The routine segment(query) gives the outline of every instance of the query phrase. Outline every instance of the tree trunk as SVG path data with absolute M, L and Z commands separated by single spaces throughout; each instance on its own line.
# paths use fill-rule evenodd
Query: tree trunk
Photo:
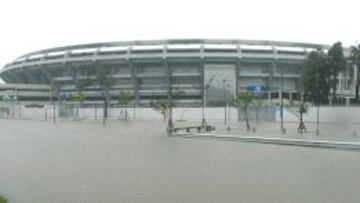
M 108 110 L 107 112 L 108 108 L 108 104 L 105 98 L 104 102 L 104 106 L 102 107 L 104 107 L 103 112 L 104 112 L 103 119 L 103 126 L 104 124 L 105 126 L 106 122 L 108 115 Z
M 245 116 L 247 131 L 251 130 L 250 129 L 249 120 L 248 115 L 247 108 L 245 111 Z
M 106 123 L 107 117 L 108 119 L 108 108 L 109 102 L 109 98 L 108 94 L 109 95 L 107 90 L 105 90 L 100 93 L 102 93 L 103 101 L 104 101 L 103 112 L 104 113 L 103 116 L 103 125 L 107 124 Z

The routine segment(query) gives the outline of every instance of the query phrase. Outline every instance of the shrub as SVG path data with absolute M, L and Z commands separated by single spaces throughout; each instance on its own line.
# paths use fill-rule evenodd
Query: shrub
M 0 195 L 0 203 L 8 203 L 8 202 L 6 198 Z

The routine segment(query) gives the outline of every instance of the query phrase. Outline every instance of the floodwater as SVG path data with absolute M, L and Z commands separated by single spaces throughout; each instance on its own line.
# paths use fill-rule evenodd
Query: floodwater
M 213 140 L 170 138 L 164 134 L 164 124 L 159 121 L 133 121 L 129 122 L 111 121 L 106 128 L 99 123 L 87 121 L 65 122 L 54 124 L 36 121 L 22 121 L 0 120 L 0 192 L 14 203 L 61 203 L 136 202 L 166 203 L 171 202 L 237 202 L 283 202 L 320 202 L 333 203 L 360 202 L 360 152 L 329 149 L 308 148 Z

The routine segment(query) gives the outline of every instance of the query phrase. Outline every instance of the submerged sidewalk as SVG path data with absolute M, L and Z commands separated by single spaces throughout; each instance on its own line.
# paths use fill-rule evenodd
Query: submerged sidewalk
M 215 124 L 216 128 L 216 131 L 207 133 L 188 132 L 179 132 L 171 135 L 177 137 L 190 138 L 213 139 L 228 141 L 235 141 L 250 142 L 285 145 L 290 145 L 311 147 L 332 148 L 355 150 L 360 150 L 360 137 L 358 134 L 359 130 L 359 126 L 355 124 L 327 123 L 319 125 L 319 134 L 316 133 L 317 127 L 315 123 L 311 123 L 307 124 L 308 130 L 306 133 L 297 133 L 297 123 L 285 123 L 284 126 L 286 133 L 282 134 L 280 130 L 280 124 L 275 122 L 273 123 L 259 123 L 252 125 L 253 129 L 251 131 L 247 131 L 244 127 L 244 123 L 232 123 L 228 125 Z

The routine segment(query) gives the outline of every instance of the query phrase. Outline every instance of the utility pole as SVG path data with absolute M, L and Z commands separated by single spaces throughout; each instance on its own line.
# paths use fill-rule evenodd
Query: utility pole
M 280 109 L 281 125 L 281 132 L 284 133 L 283 120 L 283 78 L 284 74 L 282 68 L 281 71 L 281 82 L 280 93 L 279 97 L 280 95 Z
M 206 122 L 205 118 L 205 114 L 206 100 L 206 93 L 207 87 L 205 84 L 203 92 L 203 100 L 202 115 L 202 126 L 205 126 Z
M 319 110 L 321 101 L 321 94 L 322 96 L 321 90 L 318 90 L 317 106 L 317 119 L 316 123 L 317 123 L 316 135 L 319 135 L 319 112 L 320 114 Z
M 212 75 L 212 76 L 208 82 L 205 84 L 204 82 L 203 98 L 202 114 L 202 126 L 205 126 L 206 125 L 205 112 L 206 105 L 207 101 L 206 97 L 207 95 L 207 90 L 210 86 L 210 85 L 212 82 L 215 76 L 216 75 Z
M 226 107 L 227 101 L 227 89 L 225 84 L 226 80 L 227 79 L 223 79 L 224 93 L 224 99 L 225 97 L 224 104 L 224 125 L 227 125 L 227 118 L 226 120 L 227 115 L 227 111 Z

